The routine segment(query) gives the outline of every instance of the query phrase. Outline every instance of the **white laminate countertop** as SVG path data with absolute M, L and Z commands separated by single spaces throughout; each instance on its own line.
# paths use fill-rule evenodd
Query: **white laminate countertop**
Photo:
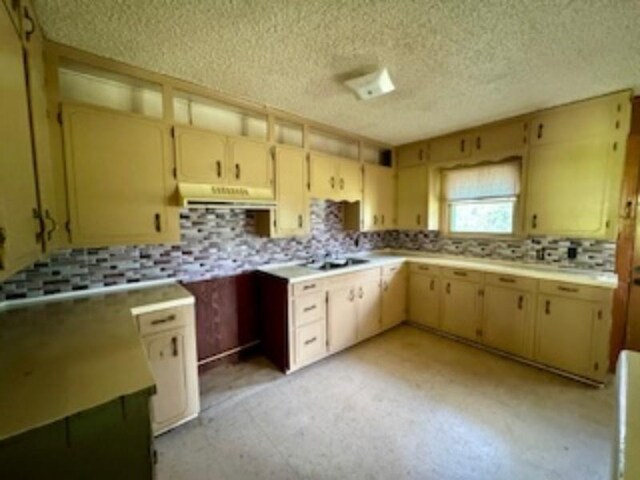
M 154 387 L 152 373 L 132 315 L 176 306 L 192 304 L 195 300 L 188 291 L 176 284 L 42 304 L 0 311 L 0 440 L 58 420 L 128 394 Z
M 634 480 L 640 478 L 640 410 L 638 406 L 640 402 L 640 352 L 623 351 L 618 361 L 617 378 L 617 403 L 616 436 L 614 449 L 613 470 L 612 478 L 623 480 Z
M 618 283 L 617 274 L 606 272 L 560 268 L 552 266 L 526 263 L 462 257 L 406 251 L 396 251 L 392 250 L 365 254 L 346 255 L 346 256 L 367 259 L 367 263 L 330 270 L 317 270 L 307 267 L 302 264 L 269 265 L 261 267 L 257 270 L 286 280 L 291 283 L 320 279 L 336 275 L 351 273 L 377 267 L 406 262 L 421 263 L 453 268 L 457 268 L 509 275 L 516 275 L 543 280 L 558 281 L 596 287 L 615 289 Z

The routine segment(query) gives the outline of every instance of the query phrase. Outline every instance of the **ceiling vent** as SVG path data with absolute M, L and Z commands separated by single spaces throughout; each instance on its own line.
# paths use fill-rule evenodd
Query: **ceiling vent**
M 374 72 L 345 81 L 345 85 L 356 93 L 357 98 L 364 100 L 374 98 L 391 92 L 396 89 L 392 82 L 387 69 L 383 68 Z

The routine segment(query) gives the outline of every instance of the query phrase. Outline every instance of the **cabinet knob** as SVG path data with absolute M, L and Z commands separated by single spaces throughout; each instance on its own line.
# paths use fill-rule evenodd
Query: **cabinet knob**
M 364 292 L 362 287 L 360 287 L 358 292 L 358 296 L 361 300 L 364 296 Z
M 218 178 L 221 178 L 222 176 L 222 163 L 220 160 L 216 160 L 216 173 Z
M 544 125 L 545 124 L 541 123 L 538 125 L 537 134 L 537 138 L 540 139 L 543 137 L 543 131 Z
M 550 300 L 546 300 L 545 305 L 545 314 L 550 315 L 551 311 L 551 302 Z
M 416 219 L 416 223 L 419 227 L 421 224 L 421 214 L 417 214 Z
M 381 216 L 381 225 L 384 225 L 385 223 L 385 217 L 383 213 Z
M 481 149 L 481 137 L 479 136 L 477 137 L 476 138 L 476 149 L 479 150 Z
M 349 297 L 349 301 L 353 302 L 355 298 L 355 293 L 354 289 L 350 289 Z
M 378 217 L 379 216 L 375 215 L 373 217 L 373 224 L 376 225 L 377 225 L 378 221 Z
M 445 289 L 447 294 L 450 294 L 451 290 L 451 286 L 449 282 L 448 281 L 446 285 L 446 289 Z
M 5 228 L 1 227 L 0 228 L 0 270 L 4 270 L 5 269 L 4 262 L 4 258 L 3 253 L 7 238 Z
M 240 179 L 241 175 L 241 169 L 240 164 L 235 163 L 235 177 L 238 181 Z
M 524 296 L 523 295 L 519 295 L 518 300 L 518 309 L 521 310 L 523 309 L 524 300 Z
M 333 177 L 331 177 L 329 182 L 332 189 L 336 188 L 335 187 L 335 177 L 331 176 Z
M 460 151 L 464 153 L 465 151 L 465 139 L 461 139 L 460 144 Z
M 160 213 L 156 213 L 154 216 L 154 223 L 155 231 L 159 233 L 160 232 L 162 231 L 161 221 L 161 217 Z
M 532 229 L 536 229 L 538 224 L 538 218 L 537 214 L 533 214 L 535 215 L 532 215 L 531 225 Z
M 173 336 L 171 341 L 172 343 L 172 353 L 174 357 L 177 357 L 178 355 L 178 346 L 177 337 Z
M 299 228 L 302 228 L 303 226 L 303 217 L 302 215 L 298 215 L 298 224 Z
M 345 182 L 343 178 L 341 178 L 339 183 L 340 187 L 340 190 L 344 190 Z
M 431 279 L 430 284 L 430 290 L 433 291 L 434 291 L 435 287 L 435 280 L 433 279 Z

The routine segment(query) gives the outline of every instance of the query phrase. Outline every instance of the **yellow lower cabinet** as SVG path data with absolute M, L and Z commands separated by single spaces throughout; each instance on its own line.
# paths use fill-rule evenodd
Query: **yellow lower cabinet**
M 328 345 L 330 352 L 335 352 L 348 347 L 356 343 L 358 338 L 357 326 L 356 285 L 347 283 L 333 287 L 328 290 L 328 307 L 327 311 L 328 331 Z
M 531 294 L 525 291 L 500 286 L 487 285 L 484 290 L 483 313 L 482 342 L 489 346 L 518 356 L 529 357 L 531 353 L 531 311 Z
M 406 268 L 400 264 L 392 267 L 387 267 L 383 269 L 382 287 L 382 328 L 388 328 L 398 324 L 406 319 L 407 291 L 407 277 Z
M 63 118 L 65 141 L 65 162 L 68 188 L 71 243 L 75 246 L 100 246 L 157 243 L 175 243 L 179 242 L 178 209 L 171 206 L 175 192 L 175 184 L 172 174 L 168 129 L 163 123 L 126 113 L 116 112 L 105 109 L 73 105 L 63 105 Z
M 443 290 L 441 308 L 442 321 L 441 328 L 448 333 L 471 340 L 477 340 L 481 314 L 481 299 L 482 285 L 473 281 L 467 280 L 448 278 L 443 278 L 444 287 Z
M 436 329 L 440 328 L 441 279 L 439 277 L 436 267 L 424 265 L 411 265 L 410 268 L 408 301 L 409 303 L 409 319 L 414 322 Z
M 536 361 L 580 376 L 602 381 L 608 368 L 607 359 L 609 336 L 609 314 L 607 304 L 586 299 L 565 297 L 551 294 L 541 294 L 538 298 L 536 326 L 536 339 L 534 357 Z
M 321 319 L 311 323 L 297 327 L 295 331 L 295 362 L 296 366 L 302 366 L 326 355 L 327 349 L 326 333 L 327 329 L 326 319 Z
M 381 332 L 381 286 L 380 273 L 377 269 L 375 274 L 365 273 L 359 275 L 356 291 L 357 301 L 357 339 L 362 340 Z

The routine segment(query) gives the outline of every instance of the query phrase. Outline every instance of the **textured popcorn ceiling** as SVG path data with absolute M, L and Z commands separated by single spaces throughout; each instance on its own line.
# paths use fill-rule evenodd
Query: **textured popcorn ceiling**
M 629 87 L 640 88 L 640 2 L 636 0 L 534 0 L 413 0 L 35 0 L 36 10 L 48 38 L 118 60 L 191 81 L 394 144 L 399 144 L 513 115 Z M 394 94 L 359 103 L 340 82 L 351 73 L 378 67 L 387 65 L 397 88 Z

